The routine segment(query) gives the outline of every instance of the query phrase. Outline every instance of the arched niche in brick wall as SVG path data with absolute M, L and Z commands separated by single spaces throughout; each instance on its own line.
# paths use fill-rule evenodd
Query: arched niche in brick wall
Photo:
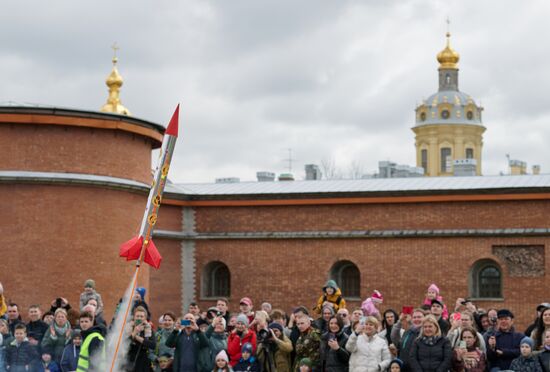
M 360 298 L 360 272 L 357 266 L 353 262 L 346 260 L 342 260 L 334 263 L 330 271 L 330 278 L 335 280 L 341 290 L 343 297 L 348 298 Z
M 203 269 L 202 275 L 201 298 L 216 298 L 223 297 L 227 298 L 230 297 L 231 287 L 231 274 L 227 265 L 220 261 L 212 261 L 205 265 Z
M 469 290 L 471 298 L 480 299 L 499 299 L 503 298 L 503 294 L 502 290 L 503 286 L 503 280 L 502 269 L 498 263 L 491 259 L 482 259 L 475 262 L 470 269 L 469 276 Z

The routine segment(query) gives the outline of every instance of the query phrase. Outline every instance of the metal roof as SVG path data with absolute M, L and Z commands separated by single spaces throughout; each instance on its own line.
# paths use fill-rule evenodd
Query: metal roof
M 495 176 L 447 177 L 388 178 L 384 179 L 327 180 L 311 181 L 293 181 L 218 183 L 195 183 L 169 184 L 166 188 L 166 192 L 177 194 L 203 196 L 241 195 L 290 194 L 357 193 L 435 191 L 496 190 L 503 189 L 517 189 L 550 188 L 550 173 L 545 175 Z

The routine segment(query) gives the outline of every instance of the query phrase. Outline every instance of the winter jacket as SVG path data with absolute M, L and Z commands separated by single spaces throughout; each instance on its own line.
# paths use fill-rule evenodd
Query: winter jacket
M 63 352 L 60 365 L 63 372 L 76 371 L 80 352 L 80 346 L 76 346 L 71 343 L 65 346 L 65 348 Z
M 513 360 L 511 364 L 509 369 L 513 371 L 520 372 L 544 372 L 538 358 L 532 355 L 528 358 L 521 356 Z
M 38 321 L 31 321 L 26 325 L 27 329 L 27 335 L 31 335 L 32 334 L 36 340 L 40 343 L 42 340 L 45 334 L 49 329 L 49 325 L 41 320 L 36 320 Z
M 452 352 L 450 341 L 444 337 L 437 336 L 428 338 L 424 337 L 416 339 L 411 349 L 410 362 L 411 370 L 415 372 L 445 372 L 449 370 L 451 366 Z
M 398 351 L 398 356 L 403 362 L 403 366 L 402 371 L 406 372 L 410 371 L 410 351 L 414 342 L 417 338 L 420 332 L 420 328 L 414 328 L 411 323 L 408 329 L 402 333 L 401 323 L 397 322 L 392 328 L 392 332 L 391 336 L 393 344 L 397 347 Z
M 315 314 L 321 314 L 322 308 L 324 303 L 327 302 L 331 303 L 335 314 L 338 310 L 342 308 L 346 308 L 346 302 L 342 295 L 341 291 L 336 285 L 334 281 L 329 280 L 323 289 L 323 293 L 318 299 L 316 307 L 313 308 Z M 331 295 L 326 294 L 326 288 L 330 287 L 334 289 L 334 293 Z
M 227 335 L 224 333 L 215 333 L 213 327 L 210 325 L 204 334 L 207 340 L 207 345 L 202 347 L 200 351 L 199 360 L 199 371 L 210 372 L 214 367 L 215 363 L 215 359 L 218 353 L 222 350 L 227 350 Z
M 290 372 L 292 367 L 291 360 L 291 353 L 293 349 L 292 343 L 289 338 L 282 334 L 282 339 L 279 338 L 273 339 L 274 345 L 270 345 L 270 351 L 273 355 L 273 361 L 275 365 L 275 371 L 280 372 Z M 266 352 L 267 354 L 266 346 L 262 343 L 258 343 L 257 354 L 258 361 L 262 366 L 266 366 L 268 362 Z M 262 368 L 263 372 L 267 370 L 267 368 Z M 273 354 L 273 349 L 275 350 Z
M 41 342 L 42 350 L 49 350 L 52 354 L 52 360 L 59 362 L 61 361 L 61 357 L 64 349 L 69 340 L 66 336 L 66 330 L 69 329 L 70 331 L 70 324 L 71 323 L 67 322 L 65 327 L 61 328 L 65 331 L 59 332 L 55 331 L 53 336 L 51 330 L 54 326 L 53 325 L 47 330 Z
M 321 358 L 322 370 L 328 372 L 348 372 L 350 355 L 349 351 L 345 348 L 348 340 L 348 336 L 345 333 L 341 332 L 336 335 L 332 333 L 327 333 L 323 335 L 321 346 Z M 333 350 L 328 344 L 329 337 L 335 337 L 340 347 L 338 350 Z
M 256 352 L 256 334 L 252 331 L 249 330 L 242 338 L 234 331 L 229 335 L 227 343 L 227 352 L 230 359 L 230 365 L 233 367 L 238 363 L 241 358 L 241 346 L 248 342 L 252 344 L 253 350 L 253 354 L 257 353 Z
M 544 372 L 550 372 L 550 350 L 545 350 L 539 354 L 538 357 L 539 361 Z
M 313 369 L 315 372 L 319 368 L 320 362 L 320 352 L 321 336 L 318 330 L 313 328 L 309 328 L 306 332 L 300 334 L 299 338 L 297 339 L 295 348 L 296 354 L 293 368 L 294 372 L 299 370 L 299 362 L 304 358 L 308 358 L 312 361 L 313 365 Z
M 155 349 L 150 351 L 149 356 L 150 361 L 156 361 L 157 358 L 164 354 L 168 354 L 172 356 L 174 355 L 174 348 L 169 347 L 166 345 L 166 341 L 173 331 L 173 330 L 163 328 L 158 330 L 155 334 L 155 340 L 156 342 Z
M 127 360 L 128 361 L 127 370 L 133 372 L 151 372 L 151 363 L 148 357 L 149 351 L 155 348 L 156 342 L 152 335 L 146 335 L 145 331 L 143 331 L 138 335 L 143 338 L 143 342 L 139 342 L 133 339 L 130 339 L 130 346 L 128 351 Z
M 44 365 L 44 363 L 40 362 L 36 364 L 36 368 L 32 371 L 35 372 L 43 372 L 47 371 L 52 372 L 60 372 L 62 371 L 60 367 L 59 368 L 59 364 L 52 360 L 48 365 Z
M 349 368 L 349 372 L 375 372 L 387 370 L 391 361 L 391 356 L 386 340 L 376 335 L 369 337 L 365 334 L 356 335 L 358 333 L 353 332 L 347 341 L 346 348 L 350 353 Z
M 381 319 L 381 315 L 379 310 L 378 309 L 375 305 L 371 297 L 369 297 L 362 303 L 361 308 L 365 316 L 373 316 L 378 319 Z
M 15 339 L 9 345 L 6 351 L 6 366 L 10 367 L 10 371 L 16 370 L 14 367 L 18 366 L 20 367 L 29 365 L 38 360 L 38 354 L 35 346 L 31 345 L 28 341 L 24 341 L 18 345 Z
M 174 357 L 174 361 L 172 365 L 174 372 L 184 372 L 179 370 L 180 366 L 180 362 L 179 361 L 182 353 L 183 337 L 187 335 L 185 331 L 174 330 L 170 335 L 166 341 L 166 346 L 170 347 L 175 348 Z M 208 345 L 208 342 L 204 334 L 200 331 L 193 331 L 191 334 L 195 348 L 195 360 L 197 364 L 197 371 L 199 368 L 199 353 L 201 348 Z
M 262 370 L 259 364 L 255 361 L 254 357 L 250 357 L 247 361 L 241 359 L 233 368 L 233 372 L 243 372 L 247 371 L 254 372 L 261 372 Z
M 460 360 L 458 358 L 458 354 L 455 348 L 453 351 L 452 366 L 451 371 L 456 372 L 484 372 L 487 366 L 486 357 L 484 353 L 478 348 L 468 349 L 468 354 L 473 355 L 473 357 L 465 357 Z
M 525 336 L 521 333 L 516 332 L 512 329 L 508 332 L 496 331 L 494 335 L 496 339 L 496 350 L 500 350 L 504 353 L 501 355 L 497 354 L 495 350 L 489 347 L 487 350 L 487 358 L 489 362 L 489 369 L 497 367 L 503 370 L 508 370 L 512 361 L 516 358 L 520 356 L 520 345 L 521 341 Z M 492 335 L 486 333 L 485 337 L 486 345 L 489 345 L 488 338 Z

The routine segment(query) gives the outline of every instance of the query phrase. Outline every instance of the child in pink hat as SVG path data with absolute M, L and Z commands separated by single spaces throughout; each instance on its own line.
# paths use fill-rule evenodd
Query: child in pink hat
M 432 300 L 435 299 L 442 303 L 444 303 L 443 298 L 444 297 L 440 296 L 440 291 L 438 287 L 435 283 L 432 283 L 428 288 L 426 294 L 422 307 L 425 308 L 425 307 L 430 308 L 432 303 Z M 443 311 L 442 315 L 443 319 L 448 319 L 449 313 L 448 315 L 448 310 L 446 305 L 444 305 Z
M 383 295 L 378 290 L 374 290 L 373 294 L 362 303 L 361 308 L 363 312 L 364 316 L 373 316 L 380 320 L 381 318 L 379 307 L 383 302 Z

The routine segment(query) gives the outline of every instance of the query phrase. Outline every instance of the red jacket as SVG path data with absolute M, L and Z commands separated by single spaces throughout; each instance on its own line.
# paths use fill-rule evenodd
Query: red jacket
M 241 339 L 234 330 L 228 337 L 228 344 L 227 349 L 230 360 L 230 365 L 233 367 L 238 363 L 241 358 L 241 349 L 244 344 L 248 342 L 252 344 L 254 355 L 256 352 L 256 335 L 252 330 L 248 330 L 246 334 Z

